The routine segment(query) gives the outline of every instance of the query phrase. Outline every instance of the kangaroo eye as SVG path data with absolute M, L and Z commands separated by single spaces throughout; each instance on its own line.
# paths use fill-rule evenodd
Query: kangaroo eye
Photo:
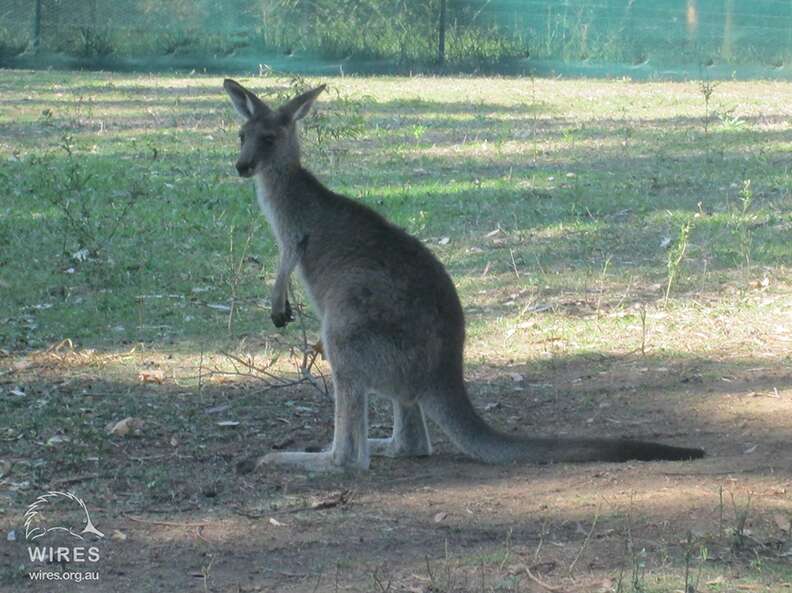
M 240 131 L 239 137 L 241 145 L 242 144 L 244 144 L 245 138 L 245 134 L 241 132 Z

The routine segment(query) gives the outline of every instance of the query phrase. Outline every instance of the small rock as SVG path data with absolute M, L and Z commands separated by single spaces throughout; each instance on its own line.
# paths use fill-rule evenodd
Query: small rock
M 773 517 L 775 523 L 780 530 L 789 533 L 792 529 L 792 523 L 787 515 L 780 513 L 776 513 Z
M 114 436 L 127 436 L 131 434 L 136 435 L 140 434 L 144 425 L 143 420 L 131 417 L 127 417 L 115 423 L 110 423 L 106 428 L 108 433 Z
M 164 381 L 164 371 L 157 369 L 148 370 L 142 371 L 138 374 L 138 378 L 140 382 L 147 383 L 151 383 L 162 384 Z
M 64 443 L 69 442 L 69 438 L 65 436 L 61 435 L 55 435 L 51 437 L 46 441 L 46 447 L 55 447 L 59 445 Z

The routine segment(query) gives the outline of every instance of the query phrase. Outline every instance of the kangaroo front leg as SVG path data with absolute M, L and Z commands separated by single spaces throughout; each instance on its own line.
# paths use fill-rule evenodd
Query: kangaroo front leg
M 293 313 L 288 298 L 288 288 L 290 276 L 298 261 L 298 251 L 292 252 L 285 252 L 281 254 L 279 266 L 272 294 L 272 304 L 271 319 L 274 325 L 279 328 L 283 327 L 289 322 L 294 320 Z
M 394 401 L 393 406 L 394 417 L 392 437 L 387 439 L 368 439 L 371 455 L 394 457 L 427 456 L 431 454 L 432 449 L 424 416 L 419 405 L 415 403 L 411 404 Z

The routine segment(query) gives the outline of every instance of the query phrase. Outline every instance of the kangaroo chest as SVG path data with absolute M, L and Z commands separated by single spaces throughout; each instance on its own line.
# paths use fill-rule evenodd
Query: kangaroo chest
M 267 219 L 268 222 L 275 235 L 281 249 L 284 247 L 283 236 L 283 231 L 280 222 L 277 218 L 270 199 L 270 193 L 264 181 L 257 176 L 255 179 L 255 185 L 257 200 L 260 209 Z
M 315 297 L 310 281 L 306 276 L 302 262 L 302 258 L 310 238 L 303 228 L 273 206 L 273 201 L 266 183 L 260 177 L 256 177 L 255 182 L 257 201 L 260 209 L 265 216 L 276 238 L 282 258 L 294 258 L 297 271 L 311 305 L 321 318 L 322 314 L 322 307 Z

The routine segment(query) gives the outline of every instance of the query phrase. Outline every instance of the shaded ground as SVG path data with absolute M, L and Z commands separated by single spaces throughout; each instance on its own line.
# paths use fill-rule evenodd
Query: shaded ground
M 703 590 L 736 591 L 747 582 L 753 590 L 778 591 L 789 578 L 792 460 L 787 453 L 792 426 L 789 414 L 792 380 L 788 366 L 761 359 L 731 362 L 696 360 L 667 363 L 637 355 L 603 360 L 558 360 L 554 369 L 535 376 L 534 369 L 477 367 L 471 388 L 490 421 L 506 430 L 639 436 L 706 447 L 709 457 L 701 462 L 488 467 L 458 457 L 438 431 L 432 431 L 438 455 L 424 460 L 374 460 L 369 475 L 343 478 L 274 471 L 246 476 L 235 475 L 234 464 L 241 456 L 278 447 L 302 449 L 329 441 L 331 405 L 317 390 L 299 387 L 261 395 L 253 384 L 223 388 L 210 384 L 200 393 L 168 385 L 108 384 L 90 370 L 67 382 L 46 380 L 52 368 L 26 368 L 17 379 L 34 374 L 23 398 L 68 412 L 77 405 L 88 417 L 126 406 L 119 398 L 143 400 L 141 435 L 111 438 L 96 457 L 66 453 L 59 445 L 39 446 L 47 464 L 32 471 L 35 478 L 26 484 L 14 483 L 15 474 L 29 475 L 31 459 L 14 458 L 3 526 L 16 531 L 21 540 L 2 545 L 7 591 L 38 590 L 19 573 L 30 568 L 19 517 L 35 492 L 68 487 L 84 496 L 96 525 L 109 536 L 99 542 L 101 582 L 40 589 L 58 591 L 539 591 L 527 573 L 568 591 L 597 591 L 624 590 L 670 591 L 682 588 L 686 563 Z M 373 433 L 386 434 L 387 410 L 377 404 L 372 421 Z M 237 427 L 220 427 L 218 421 L 241 420 Z

